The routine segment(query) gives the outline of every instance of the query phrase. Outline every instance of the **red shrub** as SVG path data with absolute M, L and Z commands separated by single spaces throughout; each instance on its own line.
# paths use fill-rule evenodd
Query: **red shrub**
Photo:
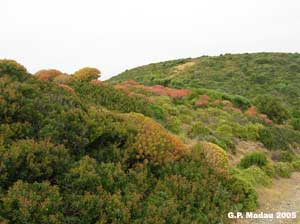
M 75 90 L 71 87 L 67 85 L 63 84 L 58 84 L 58 86 L 69 92 L 74 93 L 75 93 Z
M 199 98 L 204 100 L 208 100 L 209 98 L 209 96 L 207 95 L 200 95 Z
M 204 107 L 208 105 L 210 103 L 206 100 L 198 100 L 197 102 L 196 100 L 195 106 L 198 107 Z
M 35 73 L 35 75 L 38 79 L 43 81 L 47 81 L 56 77 L 60 75 L 63 75 L 63 73 L 58 70 L 53 69 L 49 69 L 47 70 L 41 70 Z
M 103 86 L 105 86 L 105 84 L 101 81 L 97 79 L 93 79 L 95 80 L 91 80 L 90 83 L 94 85 Z

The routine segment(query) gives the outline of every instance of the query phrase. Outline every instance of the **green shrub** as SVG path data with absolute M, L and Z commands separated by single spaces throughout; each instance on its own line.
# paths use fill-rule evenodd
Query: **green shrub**
M 280 177 L 290 178 L 289 177 L 291 176 L 292 168 L 290 164 L 289 163 L 279 162 L 277 163 L 275 163 L 274 166 L 276 174 L 277 175 Z
M 289 114 L 286 108 L 279 99 L 273 97 L 268 95 L 264 95 L 256 98 L 255 103 L 259 112 L 266 114 L 271 119 L 277 123 L 281 124 L 282 123 L 289 118 Z
M 28 223 L 35 224 L 45 223 L 44 224 L 62 223 L 62 203 L 63 201 L 60 195 L 58 186 L 52 186 L 46 182 L 29 184 L 21 181 L 17 181 L 8 191 L 1 200 L 3 204 L 3 214 L 5 214 L 5 218 L 9 219 L 11 223 L 18 224 Z
M 229 167 L 228 156 L 225 150 L 218 146 L 212 143 L 206 142 L 201 142 L 200 145 L 202 151 L 204 155 L 206 161 L 209 166 L 213 169 L 219 174 L 222 175 L 220 174 L 226 175 L 228 172 Z
M 300 131 L 300 119 L 299 118 L 297 119 L 293 119 L 291 122 L 291 124 L 294 129 L 295 130 Z
M 243 139 L 248 140 L 252 140 L 254 141 L 259 139 L 259 132 L 265 127 L 261 124 L 257 123 L 253 124 L 254 123 L 250 123 L 245 125 L 241 128 L 241 131 L 237 134 Z
M 244 180 L 254 187 L 261 185 L 263 186 L 267 186 L 271 184 L 272 182 L 271 178 L 260 168 L 256 166 L 252 166 L 246 169 L 236 169 L 233 171 L 235 176 L 237 176 L 242 179 Z
M 239 166 L 243 168 L 247 168 L 253 165 L 255 165 L 261 167 L 265 166 L 268 163 L 267 158 L 265 154 L 260 152 L 254 152 L 246 155 L 242 158 L 240 163 Z
M 280 151 L 279 160 L 281 162 L 292 162 L 294 158 L 295 157 L 293 153 L 289 151 Z
M 234 96 L 232 99 L 232 101 L 234 106 L 239 108 L 243 110 L 244 110 L 248 109 L 251 105 L 251 104 L 250 100 L 245 97 L 241 96 Z
M 17 62 L 13 60 L 9 60 L 3 59 L 5 60 L 0 60 L 0 78 L 3 77 L 8 77 L 13 80 L 19 81 L 23 81 L 25 80 L 29 77 L 29 73 L 27 71 L 25 67 L 17 63 Z
M 29 182 L 48 180 L 49 181 L 53 181 L 59 175 L 60 175 L 66 171 L 68 166 L 72 163 L 70 156 L 67 149 L 62 145 L 57 146 L 49 142 L 45 141 L 41 141 L 37 142 L 33 140 L 21 140 L 14 142 L 8 149 L 0 147 L 0 163 L 3 167 L 0 170 L 0 180 L 5 174 L 6 180 L 2 180 L 0 185 L 5 186 L 19 179 Z
M 265 128 L 260 130 L 259 133 L 259 140 L 263 143 L 266 148 L 276 150 L 287 150 L 289 149 L 291 144 L 300 143 L 300 132 L 292 130 L 293 129 L 274 127 L 267 127 Z
M 233 194 L 231 200 L 235 202 L 236 206 L 236 211 L 251 211 L 257 209 L 258 205 L 258 196 L 256 192 L 254 187 L 248 182 L 246 181 L 242 178 L 234 174 L 228 182 L 228 187 L 232 190 Z
M 204 136 L 208 135 L 210 131 L 209 130 L 209 129 L 204 126 L 202 122 L 197 122 L 193 124 L 188 132 L 188 136 L 192 138 Z
M 272 178 L 276 176 L 275 166 L 274 168 L 273 164 L 268 163 L 268 164 L 260 168 L 266 173 L 264 174 L 266 174 L 270 177 Z
M 291 164 L 294 170 L 300 172 L 300 160 L 295 160 L 297 161 L 293 161 Z

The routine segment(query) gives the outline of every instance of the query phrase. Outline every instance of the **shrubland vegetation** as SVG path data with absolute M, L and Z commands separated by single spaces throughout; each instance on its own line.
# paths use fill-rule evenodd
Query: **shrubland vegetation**
M 292 93 L 282 89 L 271 91 L 266 82 L 272 85 L 284 83 L 290 87 L 298 88 L 296 81 L 300 73 L 297 69 L 298 54 L 246 54 L 181 60 L 159 63 L 130 70 L 107 82 L 97 80 L 100 74 L 99 69 L 87 67 L 70 74 L 51 69 L 40 71 L 32 75 L 21 65 L 11 60 L 0 60 L 0 223 L 175 223 L 227 223 L 227 211 L 248 211 L 256 209 L 258 205 L 255 188 L 260 185 L 267 186 L 271 184 L 272 178 L 289 177 L 292 171 L 300 171 L 300 159 L 298 155 L 300 145 L 298 92 L 291 89 Z M 237 166 L 230 165 L 230 158 L 236 154 L 238 141 L 257 142 L 267 148 L 272 156 L 256 151 L 245 155 Z

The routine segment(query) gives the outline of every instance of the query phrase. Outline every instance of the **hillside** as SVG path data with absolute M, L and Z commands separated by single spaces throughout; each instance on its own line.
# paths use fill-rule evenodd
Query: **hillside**
M 109 82 L 115 84 L 127 80 L 135 80 L 146 85 L 153 85 L 157 84 L 179 88 L 204 88 L 244 96 L 248 98 L 253 99 L 259 95 L 270 95 L 279 99 L 287 106 L 291 108 L 291 112 L 299 117 L 300 115 L 299 109 L 300 97 L 300 54 L 278 53 L 256 53 L 252 54 L 229 54 L 213 57 L 205 56 L 192 59 L 183 59 L 152 64 L 135 68 L 124 72 L 110 79 Z
M 200 60 L 218 60 L 218 57 L 180 60 L 141 67 L 124 73 L 108 82 L 97 81 L 100 74 L 98 69 L 86 67 L 70 74 L 51 69 L 30 74 L 25 67 L 12 60 L 0 60 L 0 223 L 136 223 L 228 223 L 227 215 L 229 211 L 252 211 L 258 208 L 257 186 L 271 186 L 274 178 L 282 177 L 287 178 L 295 171 L 300 171 L 300 121 L 297 115 L 297 97 L 282 101 L 289 95 L 281 91 L 275 97 L 259 85 L 242 84 L 253 88 L 244 94 L 237 90 L 225 91 L 231 80 L 215 89 L 216 81 L 198 88 L 200 81 L 196 77 L 194 82 L 187 77 Z M 283 57 L 289 62 L 281 70 L 297 66 L 298 55 L 265 54 L 273 60 Z M 299 79 L 299 73 L 290 74 L 286 69 L 289 85 L 300 85 L 291 81 Z M 230 68 L 225 69 L 208 68 L 221 72 Z M 261 93 L 255 94 L 255 87 L 260 88 Z

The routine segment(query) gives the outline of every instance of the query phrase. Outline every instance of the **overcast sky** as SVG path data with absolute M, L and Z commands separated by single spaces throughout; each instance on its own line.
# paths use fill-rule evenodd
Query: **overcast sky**
M 283 52 L 300 52 L 300 2 L 295 0 L 163 0 L 31 0 L 0 0 L 0 58 L 6 58 L 15 59 L 26 67 L 31 72 L 35 72 L 40 69 L 53 68 L 69 73 L 85 66 L 93 66 L 99 68 L 102 72 L 102 79 L 106 79 L 123 71 L 128 68 L 159 61 L 205 55 L 218 55 L 224 53 L 234 53 L 270 51 Z

